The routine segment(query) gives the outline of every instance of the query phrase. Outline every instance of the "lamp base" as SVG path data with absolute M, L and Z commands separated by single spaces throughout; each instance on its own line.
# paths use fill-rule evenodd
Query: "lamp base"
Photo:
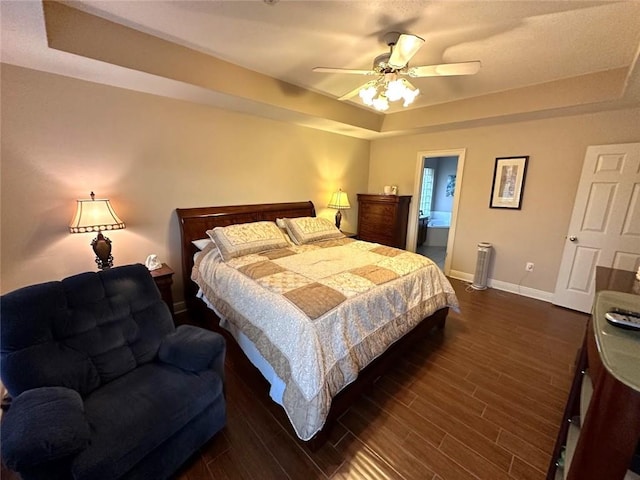
M 99 269 L 103 270 L 109 268 L 113 267 L 113 257 L 111 254 L 112 247 L 111 246 L 111 241 L 100 232 L 99 232 L 96 238 L 92 241 L 91 245 L 96 256 L 95 261 Z
M 340 211 L 341 210 L 338 210 L 335 217 L 335 223 L 337 228 L 340 229 L 340 227 L 342 215 Z

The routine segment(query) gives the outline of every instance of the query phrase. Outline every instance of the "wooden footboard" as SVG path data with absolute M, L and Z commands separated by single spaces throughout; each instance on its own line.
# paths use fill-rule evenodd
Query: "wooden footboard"
M 289 217 L 315 216 L 315 209 L 311 201 L 303 202 L 177 209 L 181 232 L 183 282 L 185 300 L 191 319 L 199 322 L 202 326 L 221 332 L 228 340 L 228 356 L 235 369 L 256 388 L 265 391 L 268 397 L 269 385 L 256 368 L 247 359 L 231 335 L 219 326 L 217 317 L 201 300 L 196 297 L 197 287 L 191 280 L 191 273 L 193 266 L 193 257 L 197 250 L 192 241 L 207 238 L 206 231 L 218 226 L 259 221 L 274 221 L 278 218 Z M 385 353 L 373 361 L 361 371 L 356 381 L 345 388 L 333 399 L 328 418 L 324 428 L 305 444 L 312 450 L 319 448 L 327 439 L 333 425 L 339 416 L 346 411 L 363 392 L 372 386 L 374 381 L 396 363 L 406 350 L 429 334 L 435 328 L 443 329 L 449 308 L 443 308 L 426 318 L 409 333 L 389 347 Z M 274 402 L 267 402 L 271 410 L 297 439 L 283 409 Z

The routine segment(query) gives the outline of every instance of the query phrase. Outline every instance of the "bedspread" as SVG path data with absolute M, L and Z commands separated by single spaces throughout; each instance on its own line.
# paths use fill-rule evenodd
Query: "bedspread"
M 443 307 L 457 308 L 458 304 L 452 287 L 440 269 L 428 258 L 409 252 L 373 243 L 344 238 L 247 255 L 223 262 L 214 245 L 201 253 L 196 259 L 192 276 L 207 299 L 221 315 L 221 325 L 235 335 L 240 331 L 250 339 L 286 385 L 283 397 L 283 406 L 296 432 L 301 439 L 308 440 L 323 427 L 333 398 L 342 388 L 356 379 L 358 372 L 426 317 Z

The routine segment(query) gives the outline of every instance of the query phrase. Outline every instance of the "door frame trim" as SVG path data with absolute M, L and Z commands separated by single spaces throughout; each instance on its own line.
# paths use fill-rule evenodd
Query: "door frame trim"
M 414 176 L 414 187 L 413 196 L 416 200 L 411 202 L 410 206 L 407 239 L 407 249 L 416 252 L 419 206 L 422 184 L 422 171 L 425 158 L 458 156 L 458 160 L 456 172 L 456 192 L 454 196 L 452 209 L 450 230 L 447 242 L 445 262 L 443 271 L 447 276 L 450 272 L 452 263 L 459 204 L 462 188 L 464 165 L 466 152 L 466 148 L 456 148 L 458 149 L 436 150 L 427 150 L 417 152 L 417 158 Z

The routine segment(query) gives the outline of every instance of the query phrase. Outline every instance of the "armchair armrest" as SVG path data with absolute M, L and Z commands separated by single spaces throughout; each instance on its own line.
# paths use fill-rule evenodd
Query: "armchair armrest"
M 63 387 L 42 387 L 25 391 L 13 399 L 10 409 L 4 413 L 2 421 L 2 457 L 8 467 L 19 472 L 55 460 L 78 453 L 89 445 L 90 433 L 89 426 L 84 413 L 84 404 L 77 391 Z
M 190 325 L 182 325 L 163 339 L 160 345 L 158 354 L 160 361 L 171 364 L 183 369 L 195 372 L 213 368 L 223 379 L 225 349 L 226 345 L 224 339 L 220 334 Z

